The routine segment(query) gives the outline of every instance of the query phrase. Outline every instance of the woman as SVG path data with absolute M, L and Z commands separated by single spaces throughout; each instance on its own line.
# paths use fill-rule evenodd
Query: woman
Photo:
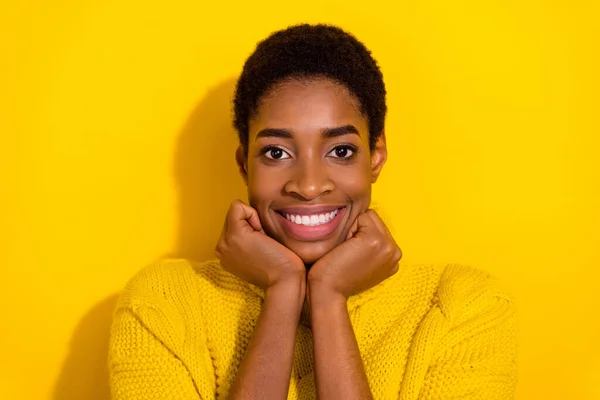
M 384 82 L 377 64 L 363 44 L 339 28 L 323 25 L 299 25 L 275 33 L 259 44 L 247 61 L 238 82 L 234 101 L 235 125 L 240 143 L 235 156 L 248 190 L 249 205 L 237 200 L 231 205 L 216 251 L 218 260 L 197 264 L 184 260 L 167 260 L 143 269 L 126 287 L 114 317 L 109 358 L 112 391 L 114 399 L 312 399 L 513 399 L 515 386 L 515 314 L 512 300 L 487 273 L 462 265 L 439 265 L 397 266 L 402 253 L 383 222 L 369 207 L 372 187 L 387 160 L 384 122 L 386 110 Z

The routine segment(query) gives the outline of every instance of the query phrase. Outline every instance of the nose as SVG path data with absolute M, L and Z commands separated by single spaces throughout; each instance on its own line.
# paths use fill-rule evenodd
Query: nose
M 304 200 L 309 201 L 332 191 L 335 186 L 328 173 L 326 166 L 321 163 L 317 160 L 303 160 L 298 162 L 291 178 L 286 184 L 284 188 L 285 192 L 297 196 Z

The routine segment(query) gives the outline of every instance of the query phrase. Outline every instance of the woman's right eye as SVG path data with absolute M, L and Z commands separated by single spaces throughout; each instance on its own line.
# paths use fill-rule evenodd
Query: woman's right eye
M 280 148 L 276 147 L 270 147 L 263 150 L 263 154 L 269 159 L 278 160 L 290 158 L 290 156 L 287 152 Z

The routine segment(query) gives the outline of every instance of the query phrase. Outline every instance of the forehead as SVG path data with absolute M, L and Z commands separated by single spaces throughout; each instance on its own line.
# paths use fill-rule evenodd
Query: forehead
M 261 130 L 267 128 L 288 129 L 296 133 L 306 133 L 319 132 L 324 128 L 328 128 L 346 125 L 354 125 L 361 132 L 367 134 L 367 121 L 360 112 L 359 102 L 344 85 L 325 78 L 317 78 L 308 80 L 292 80 L 281 83 L 272 88 L 260 101 L 256 115 L 250 121 L 250 141 Z

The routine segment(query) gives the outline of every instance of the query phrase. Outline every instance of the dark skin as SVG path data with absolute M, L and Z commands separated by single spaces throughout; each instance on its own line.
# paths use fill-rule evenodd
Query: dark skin
M 401 252 L 385 225 L 374 211 L 369 209 L 372 183 L 376 181 L 387 158 L 385 135 L 379 137 L 374 149 L 369 149 L 368 122 L 360 112 L 357 100 L 344 86 L 322 77 L 309 80 L 291 80 L 278 85 L 263 97 L 257 114 L 250 122 L 248 155 L 239 147 L 236 156 L 241 174 L 247 184 L 250 205 L 237 201 L 231 205 L 216 253 L 225 269 L 243 279 L 265 290 L 265 303 L 230 394 L 230 399 L 286 399 L 293 359 L 295 335 L 304 301 L 310 305 L 314 347 L 315 379 L 318 397 L 324 399 L 368 399 L 372 396 L 345 303 L 349 297 L 372 287 L 393 275 L 397 270 Z M 315 239 L 299 237 L 282 222 L 281 210 L 293 207 L 305 210 L 322 205 L 339 207 L 341 211 L 335 230 L 326 236 Z

